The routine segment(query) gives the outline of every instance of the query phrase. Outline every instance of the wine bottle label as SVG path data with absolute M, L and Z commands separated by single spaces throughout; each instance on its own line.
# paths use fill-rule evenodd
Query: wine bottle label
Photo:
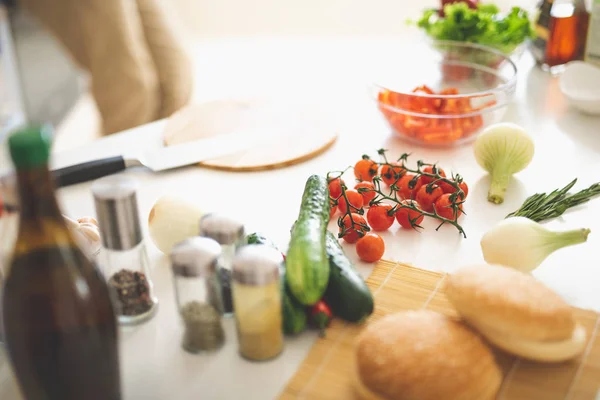
M 539 62 L 543 62 L 545 59 L 546 50 L 550 34 L 549 26 L 550 22 L 551 11 L 553 4 L 553 0 L 544 0 L 540 6 L 539 6 L 537 14 L 535 18 L 535 29 L 536 37 L 533 41 L 531 50 L 535 58 Z
M 600 0 L 594 0 L 592 7 L 590 19 L 589 24 L 587 40 L 585 57 L 585 61 L 592 63 L 600 67 Z

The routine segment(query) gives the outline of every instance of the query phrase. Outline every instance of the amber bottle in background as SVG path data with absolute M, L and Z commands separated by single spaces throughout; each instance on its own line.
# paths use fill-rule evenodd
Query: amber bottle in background
M 590 18 L 586 43 L 586 51 L 584 60 L 597 66 L 600 67 L 600 0 L 592 0 L 590 12 Z
M 584 0 L 543 0 L 539 3 L 535 23 L 535 31 L 537 36 L 532 43 L 532 52 L 537 62 L 544 69 L 554 72 L 560 72 L 566 63 L 571 61 L 583 59 L 586 46 L 586 42 L 589 19 L 589 12 L 586 7 Z
M 17 132 L 8 138 L 8 145 L 15 168 L 21 209 L 18 235 L 3 294 L 3 309 L 7 350 L 23 395 L 27 400 L 116 400 L 121 398 L 118 347 L 117 325 L 107 286 L 99 271 L 80 251 L 66 226 L 55 197 L 53 182 L 48 167 L 51 132 L 47 127 L 30 127 Z

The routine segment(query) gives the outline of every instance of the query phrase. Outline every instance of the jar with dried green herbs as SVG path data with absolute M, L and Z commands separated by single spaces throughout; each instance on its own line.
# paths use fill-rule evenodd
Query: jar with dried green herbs
M 222 308 L 219 283 L 217 277 L 217 271 L 221 254 L 221 247 L 215 240 L 203 237 L 194 237 L 174 245 L 170 255 L 175 293 L 177 305 L 184 327 L 182 346 L 186 351 L 193 353 L 216 350 L 222 346 L 225 340 L 225 336 L 221 320 Z

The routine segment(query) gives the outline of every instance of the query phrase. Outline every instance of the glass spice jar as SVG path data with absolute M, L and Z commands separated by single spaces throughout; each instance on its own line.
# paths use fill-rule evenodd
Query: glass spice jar
M 137 193 L 137 183 L 132 179 L 123 175 L 115 175 L 96 180 L 92 187 L 98 223 L 100 231 L 103 249 L 99 256 L 99 264 L 108 284 L 117 317 L 121 325 L 135 325 L 143 322 L 153 317 L 157 310 L 158 300 L 154 295 L 148 260 L 139 218 L 136 191 Z
M 217 271 L 221 254 L 221 247 L 215 240 L 204 237 L 194 237 L 174 245 L 170 255 L 171 260 L 176 301 L 185 329 L 182 341 L 182 347 L 187 351 L 193 353 L 215 350 L 221 347 L 225 340 L 225 336 L 221 319 L 222 309 L 219 283 L 217 277 Z
M 224 215 L 216 213 L 210 213 L 201 217 L 199 225 L 199 235 L 215 239 L 221 245 L 222 253 L 220 267 L 218 270 L 218 276 L 221 287 L 223 310 L 225 316 L 229 317 L 233 315 L 235 307 L 232 300 L 231 287 L 231 282 L 232 260 L 238 248 L 244 244 L 245 236 L 245 230 L 243 224 L 236 220 Z
M 239 349 L 240 354 L 248 360 L 261 361 L 272 359 L 282 352 L 284 344 L 282 325 L 282 295 L 280 277 L 280 270 L 283 259 L 281 253 L 269 246 L 263 245 L 243 246 L 238 250 L 233 260 L 232 281 L 233 296 Z

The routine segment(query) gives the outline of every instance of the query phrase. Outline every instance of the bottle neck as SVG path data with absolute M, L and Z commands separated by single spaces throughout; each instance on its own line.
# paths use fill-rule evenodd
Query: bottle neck
M 44 166 L 36 169 L 17 171 L 17 181 L 20 205 L 20 216 L 21 222 L 38 220 L 43 219 L 58 219 L 62 217 L 54 192 L 54 184 L 50 173 L 47 167 Z
M 65 222 L 55 197 L 53 180 L 47 166 L 34 170 L 18 171 L 17 176 L 20 205 L 20 218 L 19 229 L 14 251 L 15 255 L 21 254 L 43 248 L 62 247 L 76 247 L 75 242 Z

